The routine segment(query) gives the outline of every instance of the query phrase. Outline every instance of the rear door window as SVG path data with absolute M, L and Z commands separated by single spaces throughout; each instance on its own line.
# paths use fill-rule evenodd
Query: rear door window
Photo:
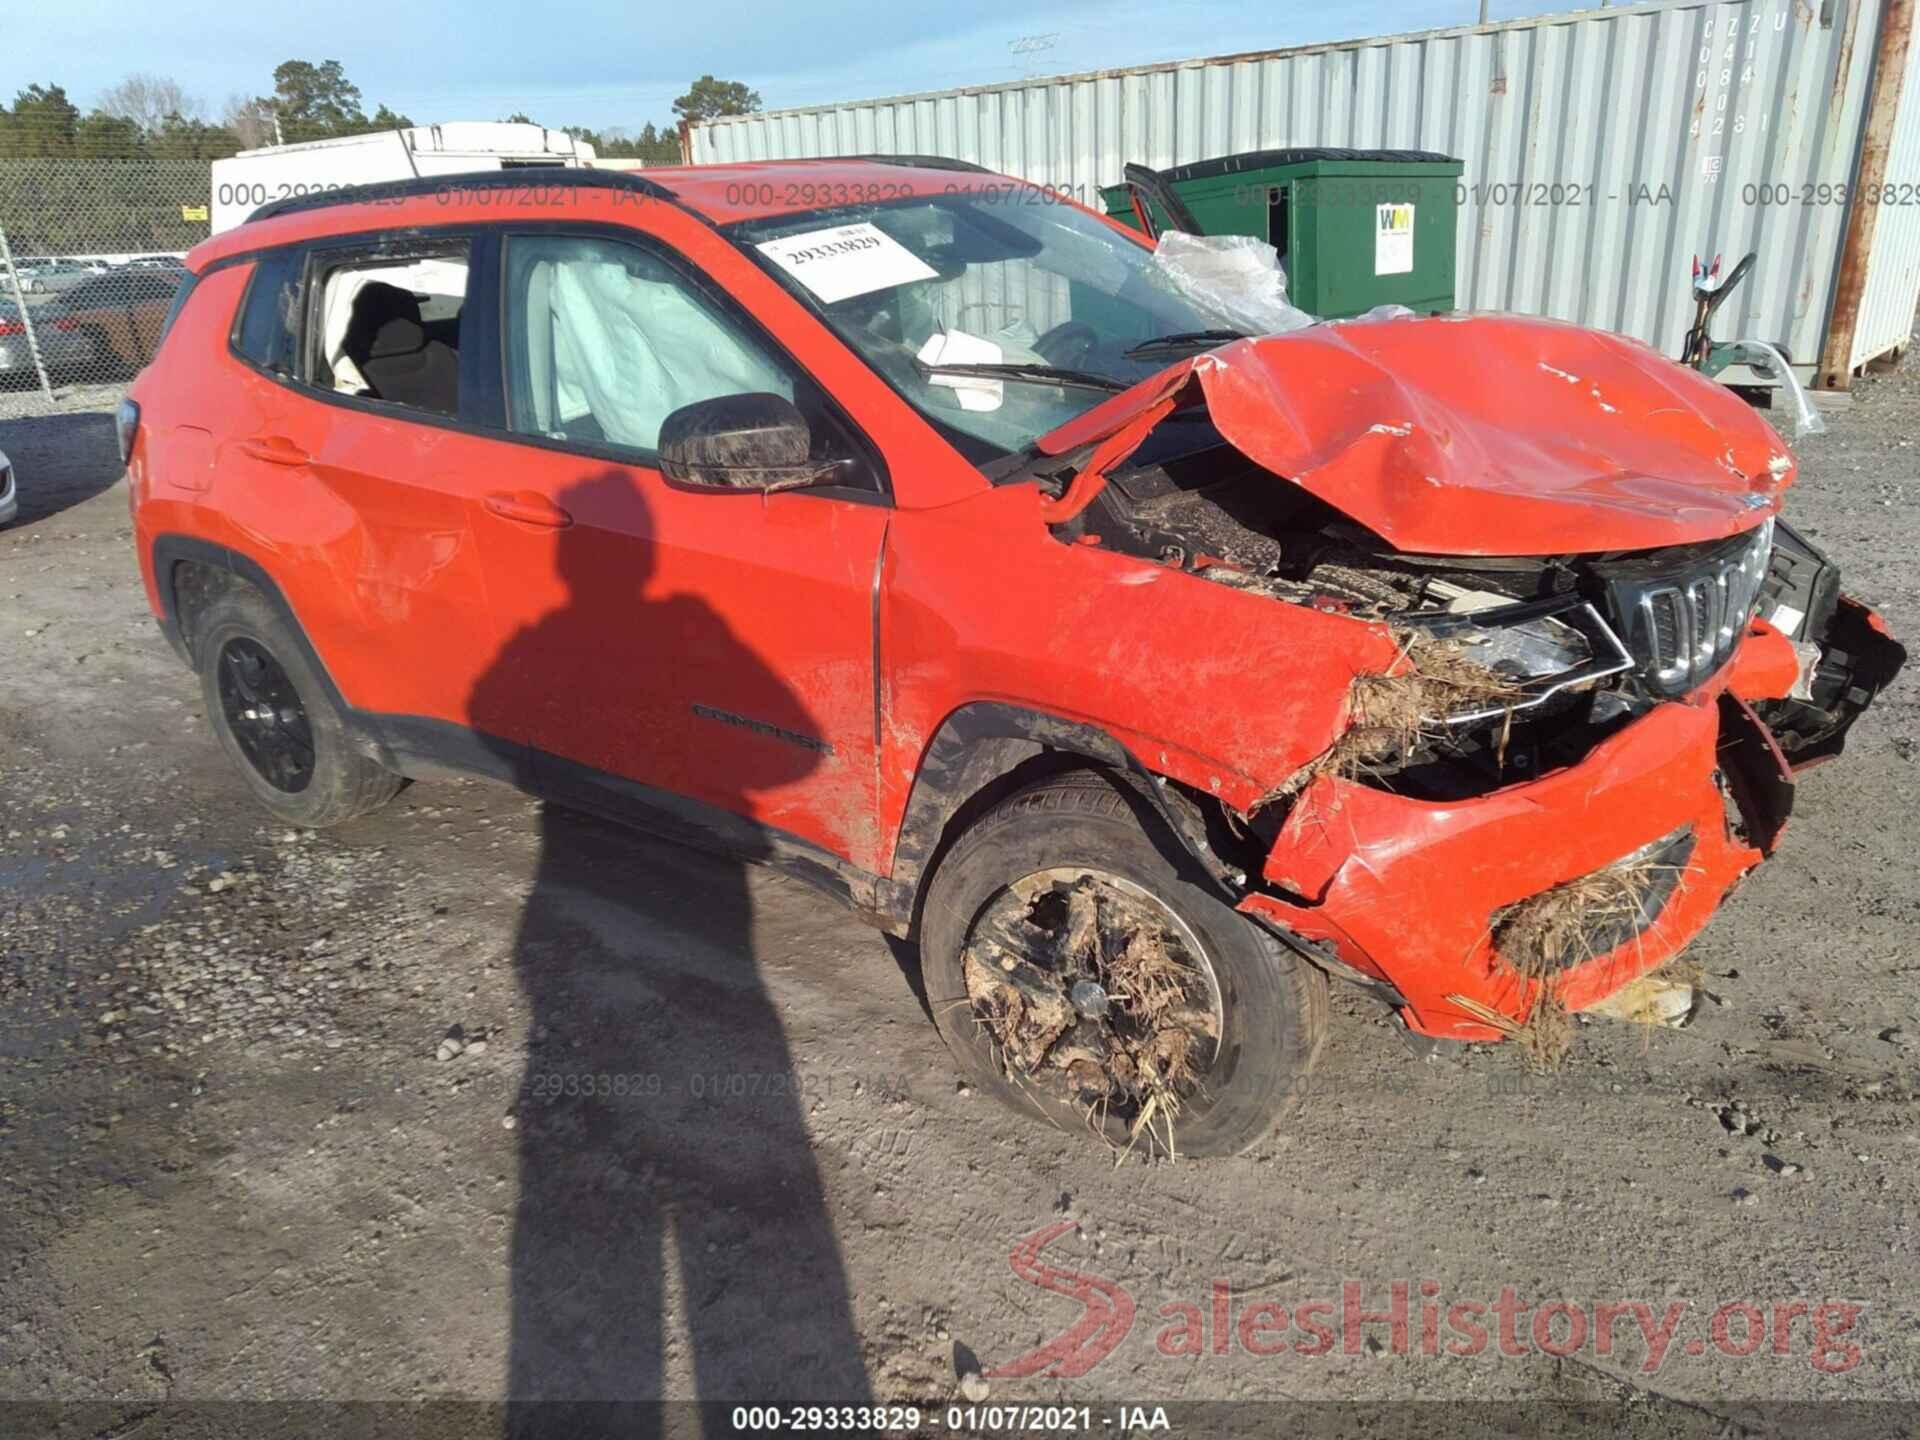
M 460 239 L 383 246 L 343 253 L 315 252 L 308 303 L 308 382 L 330 392 L 451 417 L 459 414 L 462 328 L 471 270 L 469 241 Z
M 268 253 L 256 263 L 235 329 L 234 350 L 257 367 L 283 377 L 293 377 L 298 351 L 302 254 L 295 249 Z M 181 286 L 182 297 L 189 287 Z

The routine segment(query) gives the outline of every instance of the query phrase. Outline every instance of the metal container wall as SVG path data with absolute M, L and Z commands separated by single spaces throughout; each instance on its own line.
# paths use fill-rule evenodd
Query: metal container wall
M 1902 100 L 1895 119 L 1883 190 L 1874 229 L 1857 323 L 1850 349 L 1850 366 L 1856 366 L 1909 343 L 1913 327 L 1916 294 L 1920 294 L 1920 44 L 1909 49 Z
M 1760 252 L 1752 275 L 1716 318 L 1717 337 L 1780 340 L 1809 377 L 1824 341 L 1885 0 L 1677 0 L 1461 29 L 722 119 L 692 127 L 689 142 L 694 163 L 885 152 L 953 156 L 1057 188 L 1099 209 L 1098 187 L 1118 182 L 1128 160 L 1163 167 L 1236 151 L 1294 146 L 1428 149 L 1463 159 L 1456 295 L 1462 308 L 1547 314 L 1633 335 L 1675 355 L 1690 319 L 1690 258 Z M 1920 287 L 1920 194 L 1912 204 L 1886 207 L 1875 246 L 1902 247 L 1903 260 L 1874 264 L 1853 350 L 1904 344 Z M 1902 105 L 1887 179 L 1920 180 L 1920 105 Z

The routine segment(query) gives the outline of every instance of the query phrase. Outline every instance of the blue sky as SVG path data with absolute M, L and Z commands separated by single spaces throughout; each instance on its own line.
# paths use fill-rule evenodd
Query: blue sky
M 235 6 L 227 0 L 170 0 L 166 5 L 25 0 L 0 27 L 0 99 L 31 83 L 61 83 L 84 108 L 106 87 L 133 70 L 168 75 L 204 101 L 212 119 L 232 93 L 265 93 L 273 67 L 286 58 L 341 60 L 369 110 L 384 102 L 420 121 L 499 118 L 518 109 L 549 125 L 628 126 L 670 120 L 672 99 L 703 71 L 748 82 L 771 108 L 898 93 L 1472 23 L 1478 0 L 1366 0 L 1347 6 L 1214 0 L 977 0 L 950 7 L 900 0 L 846 0 L 838 6 L 738 0 L 638 5 L 596 0 L 564 8 L 495 1 Z M 1559 6 L 1511 1 L 1492 9 L 1496 20 Z M 1050 36 L 1051 46 L 1023 56 L 1008 48 L 1023 37 Z

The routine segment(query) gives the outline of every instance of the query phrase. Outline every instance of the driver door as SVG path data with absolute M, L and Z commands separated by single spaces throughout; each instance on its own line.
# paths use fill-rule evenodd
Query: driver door
M 648 809 L 738 833 L 727 817 L 807 841 L 871 870 L 875 862 L 874 582 L 890 511 L 864 443 L 800 369 L 700 274 L 665 247 L 631 236 L 549 230 L 503 235 L 501 312 L 510 438 L 497 441 L 499 490 L 486 501 L 480 541 L 491 595 L 510 636 L 475 696 L 474 723 L 532 745 L 537 785 L 557 798 L 601 809 Z M 658 430 L 669 413 L 694 401 L 751 391 L 781 394 L 808 416 L 817 456 L 856 459 L 857 484 L 768 494 L 677 489 L 658 470 Z

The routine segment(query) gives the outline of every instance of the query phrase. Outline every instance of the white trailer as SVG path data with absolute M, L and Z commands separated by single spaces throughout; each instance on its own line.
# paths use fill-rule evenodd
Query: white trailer
M 494 169 L 552 167 L 579 168 L 594 165 L 594 147 L 561 131 L 524 123 L 458 122 L 410 127 L 343 138 L 258 148 L 212 163 L 211 232 L 216 234 L 240 224 L 259 206 L 284 198 L 384 181 Z

